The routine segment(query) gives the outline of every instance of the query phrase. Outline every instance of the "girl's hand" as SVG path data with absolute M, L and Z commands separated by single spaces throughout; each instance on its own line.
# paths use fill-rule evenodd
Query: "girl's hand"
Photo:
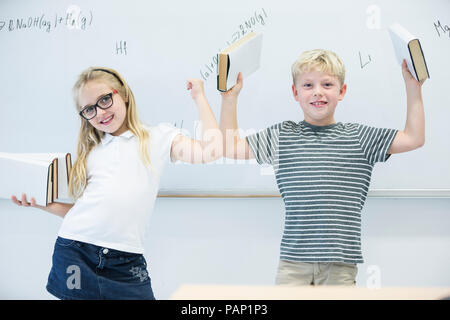
M 37 208 L 48 212 L 54 214 L 63 218 L 67 212 L 73 205 L 74 204 L 70 204 L 55 202 L 51 203 L 46 206 L 42 206 L 37 204 L 35 198 L 31 197 L 31 202 L 28 202 L 25 194 L 22 194 L 21 199 L 22 200 L 18 200 L 15 195 L 11 196 L 11 200 L 16 204 L 20 206 L 31 207 Z
M 200 79 L 194 79 L 192 78 L 187 80 L 187 90 L 191 90 L 191 95 L 194 100 L 196 100 L 196 99 L 204 96 L 204 92 L 203 81 Z
M 417 88 L 421 88 L 422 85 L 425 81 L 425 79 L 420 82 L 417 81 L 412 75 L 409 70 L 405 59 L 403 59 L 402 66 L 402 73 L 405 83 L 406 86 L 408 87 Z
M 22 194 L 21 199 L 22 200 L 18 200 L 14 194 L 11 198 L 14 203 L 20 206 L 31 207 L 29 206 L 45 210 L 46 208 L 45 206 L 37 205 L 36 202 L 35 198 L 32 197 L 30 202 L 27 201 L 27 198 L 25 194 Z
M 243 86 L 243 77 L 241 72 L 239 72 L 237 80 L 237 83 L 229 90 L 225 92 L 222 92 L 221 95 L 223 99 L 233 98 L 237 98 Z

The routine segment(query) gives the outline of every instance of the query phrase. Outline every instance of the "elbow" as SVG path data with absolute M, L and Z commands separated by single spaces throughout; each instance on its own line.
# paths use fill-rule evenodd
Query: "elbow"
M 408 151 L 414 150 L 424 146 L 425 142 L 425 134 L 409 135 L 405 133 L 405 137 L 406 139 L 405 143 L 407 147 Z
M 416 150 L 420 148 L 424 145 L 424 141 L 417 140 L 417 141 L 412 142 L 406 147 L 405 151 L 411 151 Z
M 222 158 L 223 157 L 223 153 L 222 152 L 218 152 L 203 159 L 203 163 L 209 163 L 217 160 Z
M 202 159 L 201 163 L 206 164 L 204 163 L 209 163 L 217 160 L 223 157 L 224 151 L 221 143 L 213 146 L 209 146 L 203 149 L 202 150 Z
M 416 148 L 420 148 L 424 146 L 425 142 L 425 137 L 421 137 L 423 138 L 418 139 L 417 143 Z
M 425 135 L 424 135 L 421 140 L 420 148 L 421 146 L 422 148 L 425 144 Z

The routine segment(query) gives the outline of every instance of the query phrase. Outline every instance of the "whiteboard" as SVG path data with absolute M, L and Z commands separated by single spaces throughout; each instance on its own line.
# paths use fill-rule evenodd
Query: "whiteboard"
M 420 38 L 431 77 L 423 86 L 426 120 L 426 145 L 418 150 L 393 156 L 386 162 L 375 166 L 371 186 L 371 195 L 450 195 L 450 141 L 449 137 L 450 101 L 447 90 L 450 46 L 450 4 L 449 0 L 415 1 L 332 1 L 205 1 L 9 1 L 1 0 L 0 5 L 0 87 L 2 91 L 0 126 L 0 152 L 71 152 L 74 156 L 80 120 L 72 100 L 71 89 L 79 73 L 90 66 L 103 66 L 115 68 L 123 75 L 134 92 L 141 121 L 152 126 L 165 121 L 173 124 L 194 138 L 199 132 L 196 108 L 186 88 L 186 79 L 193 77 L 204 79 L 206 95 L 217 118 L 220 114 L 220 96 L 216 88 L 216 53 L 249 32 L 254 31 L 263 33 L 263 48 L 260 69 L 245 80 L 238 102 L 238 123 L 244 136 L 285 120 L 302 121 L 302 110 L 292 96 L 290 66 L 304 49 L 324 48 L 337 52 L 346 66 L 347 95 L 337 108 L 335 119 L 339 122 L 357 122 L 379 127 L 404 129 L 406 117 L 406 95 L 400 67 L 396 61 L 387 28 L 396 21 Z M 272 168 L 259 166 L 253 161 L 221 160 L 207 165 L 169 164 L 161 181 L 160 195 L 278 195 Z

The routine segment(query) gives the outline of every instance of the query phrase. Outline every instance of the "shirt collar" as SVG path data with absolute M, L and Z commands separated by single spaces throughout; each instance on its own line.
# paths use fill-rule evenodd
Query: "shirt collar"
M 114 136 L 108 133 L 105 133 L 101 141 L 102 144 L 105 145 L 106 145 L 115 138 L 120 137 L 128 139 L 132 137 L 133 137 L 133 133 L 129 130 L 126 131 L 118 136 Z
M 304 120 L 298 123 L 301 125 L 302 123 L 303 125 L 308 127 L 314 130 L 318 131 L 323 130 L 330 129 L 340 124 L 340 122 L 331 124 L 330 125 L 320 126 L 313 125 L 309 123 Z

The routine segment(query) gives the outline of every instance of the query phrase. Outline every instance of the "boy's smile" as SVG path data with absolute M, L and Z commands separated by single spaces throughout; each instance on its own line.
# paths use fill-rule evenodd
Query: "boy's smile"
M 311 105 L 313 105 L 313 107 L 320 108 L 324 107 L 325 105 L 326 107 L 327 102 L 322 100 L 318 100 L 318 101 L 311 102 Z
M 346 85 L 341 85 L 337 77 L 321 71 L 313 70 L 308 72 L 303 73 L 298 76 L 295 83 L 292 87 L 293 93 L 295 100 L 299 102 L 304 113 L 305 119 L 308 123 L 319 126 L 325 126 L 335 123 L 334 116 L 335 109 L 339 101 L 343 99 L 346 91 Z

